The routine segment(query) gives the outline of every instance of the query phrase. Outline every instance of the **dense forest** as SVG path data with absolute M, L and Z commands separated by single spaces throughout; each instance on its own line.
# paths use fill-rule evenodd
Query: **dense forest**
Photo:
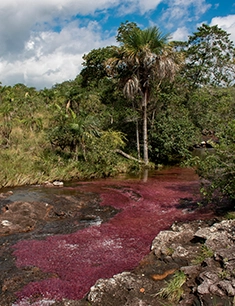
M 46 181 L 79 179 L 110 176 L 123 172 L 138 171 L 144 167 L 153 168 L 163 165 L 184 163 L 196 167 L 200 176 L 210 182 L 209 189 L 204 186 L 203 192 L 208 195 L 219 189 L 224 194 L 232 197 L 235 190 L 235 158 L 234 154 L 235 116 L 234 58 L 235 50 L 228 33 L 217 27 L 204 24 L 184 42 L 171 41 L 169 35 L 163 35 L 158 28 L 154 27 L 141 30 L 135 23 L 125 22 L 120 25 L 116 38 L 119 46 L 110 46 L 92 50 L 84 56 L 83 69 L 75 79 L 56 84 L 50 89 L 37 90 L 21 84 L 10 86 L 0 86 L 0 183 L 1 187 L 41 183 Z M 205 144 L 214 148 L 214 152 L 200 159 L 192 155 L 193 147 Z

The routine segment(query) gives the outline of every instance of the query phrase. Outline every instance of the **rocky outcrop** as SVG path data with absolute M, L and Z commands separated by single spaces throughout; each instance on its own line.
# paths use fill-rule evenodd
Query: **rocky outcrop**
M 170 230 L 160 232 L 153 241 L 150 254 L 146 257 L 134 271 L 121 273 L 109 279 L 99 279 L 91 289 L 85 300 L 92 305 L 107 305 L 139 306 L 137 305 L 148 306 L 160 305 L 167 302 L 173 305 L 233 305 L 235 291 L 235 220 L 225 220 L 209 225 L 204 221 L 198 221 L 185 224 L 174 224 Z M 179 271 L 185 275 L 185 280 L 182 286 L 182 294 L 174 300 L 174 292 L 171 292 L 172 295 L 160 295 L 161 289 L 167 287 L 176 276 Z
M 38 220 L 42 220 L 46 218 L 50 212 L 52 206 L 46 203 L 34 202 L 30 202 L 32 203 L 26 202 L 18 201 L 6 205 L 2 208 L 2 212 L 0 215 L 0 236 L 23 232 L 27 232 L 33 230 Z

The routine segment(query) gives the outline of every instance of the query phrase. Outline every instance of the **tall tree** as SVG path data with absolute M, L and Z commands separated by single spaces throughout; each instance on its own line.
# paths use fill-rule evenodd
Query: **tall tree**
M 229 38 L 230 35 L 225 31 L 216 26 L 210 26 L 203 24 L 193 35 L 189 37 L 186 47 L 183 47 L 186 53 L 185 78 L 189 84 L 191 89 L 207 85 L 224 86 L 229 86 L 234 80 L 234 61 L 235 51 L 233 43 Z
M 110 75 L 118 77 L 121 82 L 122 81 L 124 94 L 128 97 L 137 101 L 141 109 L 143 124 L 143 154 L 145 165 L 148 165 L 149 161 L 148 154 L 148 139 L 147 116 L 148 105 L 149 105 L 151 98 L 152 90 L 156 84 L 160 84 L 163 79 L 173 80 L 178 67 L 177 59 L 168 41 L 169 37 L 168 35 L 163 35 L 156 26 L 142 30 L 132 23 L 126 23 L 121 25 L 118 32 L 118 41 L 121 42 L 121 46 L 116 48 L 116 56 L 108 60 L 106 67 Z
M 83 58 L 84 62 L 82 64 L 84 68 L 82 70 L 80 74 L 82 77 L 82 84 L 80 84 L 84 87 L 91 86 L 93 83 L 96 87 L 100 82 L 100 81 L 106 77 L 107 75 L 104 64 L 107 59 L 113 57 L 113 51 L 114 51 L 112 46 L 96 49 L 91 50 L 88 54 L 84 55 Z

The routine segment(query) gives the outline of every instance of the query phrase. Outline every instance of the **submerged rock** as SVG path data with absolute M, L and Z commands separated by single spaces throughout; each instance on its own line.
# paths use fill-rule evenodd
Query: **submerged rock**
M 35 227 L 36 223 L 47 218 L 49 213 L 52 208 L 52 206 L 46 203 L 34 202 L 30 202 L 32 203 L 26 202 L 18 201 L 5 205 L 2 209 L 2 214 L 0 214 L 0 235 L 8 235 L 16 233 L 32 231 Z

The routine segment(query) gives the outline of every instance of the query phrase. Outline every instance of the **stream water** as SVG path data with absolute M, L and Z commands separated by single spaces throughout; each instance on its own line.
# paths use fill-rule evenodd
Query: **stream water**
M 117 273 L 135 268 L 143 257 L 150 252 L 151 242 L 160 231 L 169 228 L 173 222 L 187 221 L 199 218 L 209 218 L 211 213 L 196 209 L 199 187 L 198 178 L 192 169 L 170 168 L 159 171 L 150 172 L 148 176 L 136 177 L 119 176 L 119 177 L 92 181 L 68 183 L 63 187 L 54 188 L 38 187 L 23 187 L 13 189 L 13 194 L 0 202 L 2 208 L 15 202 L 40 203 L 53 207 L 53 215 L 48 214 L 38 224 L 34 212 L 34 216 L 36 224 L 32 230 L 2 235 L 1 245 L 9 245 L 13 252 L 8 255 L 13 257 L 11 266 L 2 266 L 5 279 L 12 279 L 9 269 L 17 268 L 17 276 L 26 271 L 31 271 L 27 282 L 18 283 L 16 292 L 17 300 L 11 305 L 18 306 L 31 305 L 32 298 L 50 301 L 58 301 L 64 298 L 72 300 L 78 300 L 84 297 L 94 283 L 100 278 L 108 278 Z M 43 272 L 39 277 L 33 277 L 33 271 L 38 275 L 35 270 Z M 1 255 L 9 259 L 2 250 Z M 6 300 L 5 292 L 1 294 Z

